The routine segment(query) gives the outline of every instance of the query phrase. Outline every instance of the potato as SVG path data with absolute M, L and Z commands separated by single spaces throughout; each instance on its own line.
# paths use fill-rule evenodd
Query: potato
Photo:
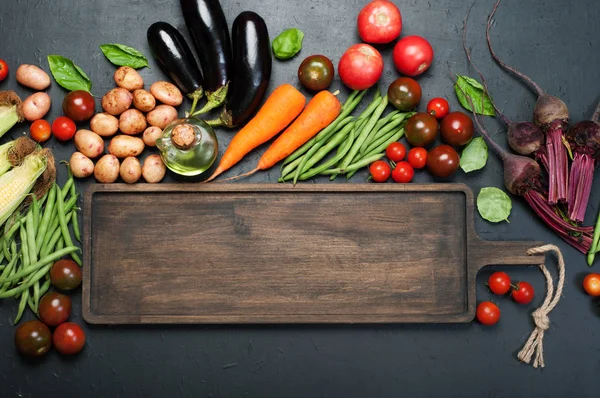
M 154 147 L 156 146 L 156 141 L 160 138 L 161 138 L 163 131 L 159 128 L 155 126 L 151 126 L 146 129 L 143 134 L 142 138 L 144 142 L 147 146 Z
M 104 111 L 114 116 L 119 115 L 125 111 L 130 108 L 133 98 L 132 94 L 127 90 L 123 88 L 116 88 L 109 91 L 102 99 L 102 107 Z
M 146 115 L 147 121 L 150 125 L 163 129 L 170 123 L 177 119 L 178 115 L 177 111 L 174 107 L 167 105 L 160 105 Z
M 141 165 L 138 159 L 134 157 L 127 157 L 122 161 L 120 168 L 120 175 L 124 182 L 129 183 L 127 184 L 132 184 L 136 182 L 140 179 L 142 174 L 142 170 Z
M 47 114 L 50 109 L 51 105 L 51 99 L 49 95 L 44 92 L 39 92 L 33 94 L 23 101 L 22 106 L 22 112 L 26 120 L 33 121 L 41 119 Z
M 159 101 L 167 105 L 175 106 L 179 106 L 183 101 L 183 96 L 180 90 L 174 84 L 164 81 L 159 81 L 152 84 L 150 88 L 150 93 Z
M 129 91 L 132 91 L 143 88 L 144 84 L 143 80 L 139 73 L 134 69 L 130 67 L 126 66 L 122 66 L 116 70 L 114 74 L 114 80 L 117 86 L 125 89 Z
M 17 68 L 16 73 L 16 79 L 21 85 L 40 91 L 47 89 L 51 83 L 50 76 L 43 70 L 37 66 L 33 65 L 23 64 Z
M 97 181 L 103 183 L 112 183 L 116 181 L 119 177 L 120 167 L 119 160 L 114 155 L 108 154 L 100 158 L 96 164 L 94 171 L 94 175 Z
M 145 160 L 142 169 L 142 174 L 147 183 L 157 183 L 161 181 L 164 177 L 166 173 L 166 168 L 160 156 L 161 155 L 154 154 L 148 156 Z
M 94 164 L 91 159 L 86 156 L 80 152 L 74 152 L 69 161 L 69 166 L 71 170 L 74 177 L 79 178 L 84 178 L 88 177 L 94 173 Z
M 104 142 L 102 138 L 97 134 L 88 130 L 82 129 L 77 131 L 74 137 L 74 142 L 77 149 L 81 153 L 91 159 L 95 158 L 101 155 L 104 151 Z
M 133 92 L 133 103 L 134 107 L 143 112 L 149 112 L 154 109 L 156 105 L 156 101 L 153 95 L 147 91 L 142 89 L 138 89 Z
M 120 135 L 113 138 L 109 144 L 108 149 L 109 153 L 119 158 L 133 157 L 137 156 L 143 152 L 145 146 L 143 140 L 139 138 L 126 135 Z
M 119 129 L 119 119 L 107 113 L 98 113 L 91 119 L 90 124 L 91 130 L 97 134 L 103 137 L 109 137 L 114 135 Z
M 129 109 L 121 114 L 119 120 L 119 128 L 122 133 L 129 135 L 135 135 L 141 133 L 146 129 L 147 125 L 146 118 L 139 110 L 135 109 Z

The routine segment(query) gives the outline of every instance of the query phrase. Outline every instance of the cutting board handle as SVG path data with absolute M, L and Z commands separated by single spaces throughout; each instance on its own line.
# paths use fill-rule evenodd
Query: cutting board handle
M 544 242 L 526 241 L 486 241 L 482 240 L 473 248 L 473 262 L 476 266 L 478 270 L 489 265 L 538 265 L 544 263 L 544 256 L 540 254 L 532 255 L 527 254 L 529 249 L 544 245 Z

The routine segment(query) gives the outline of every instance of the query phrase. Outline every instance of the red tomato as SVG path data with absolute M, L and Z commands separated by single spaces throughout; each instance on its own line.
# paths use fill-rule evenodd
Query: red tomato
M 433 176 L 441 178 L 446 178 L 451 176 L 455 173 L 459 166 L 460 158 L 458 154 L 454 149 L 454 148 L 448 145 L 440 145 L 430 150 L 427 156 L 427 164 L 428 170 Z
M 482 324 L 488 326 L 494 325 L 499 321 L 500 317 L 500 312 L 499 308 L 496 304 L 489 302 L 483 302 L 478 305 L 476 313 L 478 321 Z
M 472 119 L 465 113 L 457 111 L 450 113 L 444 117 L 440 124 L 440 130 L 442 138 L 445 142 L 451 145 L 460 146 L 467 144 L 472 139 L 474 132 L 474 127 Z
M 421 169 L 425 167 L 427 162 L 427 149 L 420 147 L 415 147 L 410 150 L 408 156 L 408 161 L 414 169 Z
M 52 337 L 52 342 L 57 351 L 61 354 L 66 355 L 72 355 L 81 351 L 85 344 L 85 334 L 79 325 L 71 322 L 67 322 L 58 326 L 55 330 Z
M 430 100 L 427 106 L 427 112 L 439 120 L 443 119 L 447 115 L 449 111 L 449 104 L 447 100 L 443 98 L 434 98 Z
M 342 56 L 339 62 L 338 69 L 338 73 L 343 83 L 348 87 L 354 90 L 364 90 L 369 88 L 375 84 L 380 78 L 383 72 L 383 59 L 379 51 L 367 44 L 357 44 L 350 47 Z
M 360 12 L 358 16 L 358 31 L 362 40 L 368 43 L 374 43 L 381 44 L 388 43 L 399 37 L 402 27 L 402 20 L 400 11 L 396 5 L 390 1 L 384 0 L 375 0 L 366 5 Z
M 527 282 L 519 282 L 513 289 L 511 294 L 515 302 L 522 304 L 529 304 L 533 300 L 534 296 L 534 289 L 532 285 Z
M 598 297 L 600 296 L 600 274 L 593 273 L 588 275 L 584 278 L 583 285 L 584 289 L 587 294 L 591 296 Z
M 371 164 L 369 168 L 370 173 L 374 182 L 381 183 L 387 181 L 390 176 L 391 172 L 391 167 L 387 162 L 379 160 Z
M 40 299 L 39 306 L 39 317 L 42 322 L 48 326 L 52 327 L 57 326 L 65 322 L 70 317 L 71 311 L 71 300 L 68 296 L 54 292 L 48 292 Z
M 406 36 L 397 42 L 394 48 L 393 55 L 394 63 L 399 72 L 408 76 L 416 76 L 426 71 L 431 65 L 434 56 L 434 52 L 428 41 L 419 36 Z
M 48 327 L 38 320 L 32 320 L 19 325 L 15 332 L 15 343 L 18 351 L 25 355 L 32 356 L 41 356 L 48 352 L 51 347 L 51 333 Z
M 51 128 L 50 124 L 45 120 L 41 119 L 35 121 L 31 124 L 30 129 L 31 138 L 37 142 L 40 143 L 47 141 L 51 135 Z
M 64 116 L 60 116 L 54 120 L 53 124 L 51 129 L 53 134 L 58 140 L 65 141 L 70 140 L 75 134 L 76 130 L 76 126 L 74 122 L 70 119 Z
M 406 154 L 406 149 L 404 145 L 402 143 L 398 142 L 392 142 L 386 149 L 386 155 L 388 159 L 394 162 L 399 162 L 403 160 L 405 158 Z
M 8 75 L 9 69 L 8 70 L 8 65 L 4 60 L 0 59 L 0 82 L 4 80 L 5 80 Z
M 414 176 L 414 170 L 412 166 L 407 162 L 398 162 L 392 173 L 392 179 L 397 183 L 410 183 Z
M 61 259 L 54 263 L 50 271 L 50 277 L 52 285 L 58 289 L 67 291 L 76 289 L 81 284 L 82 278 L 82 270 L 76 262 L 70 259 Z
M 511 288 L 511 283 L 510 278 L 507 273 L 501 272 L 495 272 L 489 277 L 488 281 L 488 285 L 491 291 L 495 294 L 500 295 L 504 295 L 509 292 Z
M 82 122 L 91 119 L 95 112 L 95 101 L 93 96 L 88 91 L 81 90 L 71 92 L 64 97 L 62 105 L 63 111 L 66 116 L 76 122 Z

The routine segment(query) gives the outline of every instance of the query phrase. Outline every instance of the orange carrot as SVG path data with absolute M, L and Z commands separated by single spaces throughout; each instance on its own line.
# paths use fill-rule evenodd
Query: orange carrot
M 247 154 L 255 148 L 268 141 L 280 132 L 299 116 L 306 104 L 306 99 L 302 93 L 292 86 L 288 84 L 283 84 L 275 89 L 266 101 L 254 118 L 249 121 L 233 138 L 222 157 L 218 166 L 212 175 L 205 182 L 211 181 L 221 174 L 235 165 Z

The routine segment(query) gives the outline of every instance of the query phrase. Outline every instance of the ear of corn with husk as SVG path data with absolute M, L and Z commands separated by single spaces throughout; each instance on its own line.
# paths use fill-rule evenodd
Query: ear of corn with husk
M 18 122 L 23 121 L 23 117 L 21 108 L 22 104 L 21 100 L 15 92 L 11 91 L 0 91 L 0 138 L 7 132 Z
M 36 143 L 29 138 L 24 136 L 12 141 L 6 143 L 0 146 L 0 176 L 5 173 L 13 167 L 20 165 L 26 156 L 34 152 L 38 147 Z

